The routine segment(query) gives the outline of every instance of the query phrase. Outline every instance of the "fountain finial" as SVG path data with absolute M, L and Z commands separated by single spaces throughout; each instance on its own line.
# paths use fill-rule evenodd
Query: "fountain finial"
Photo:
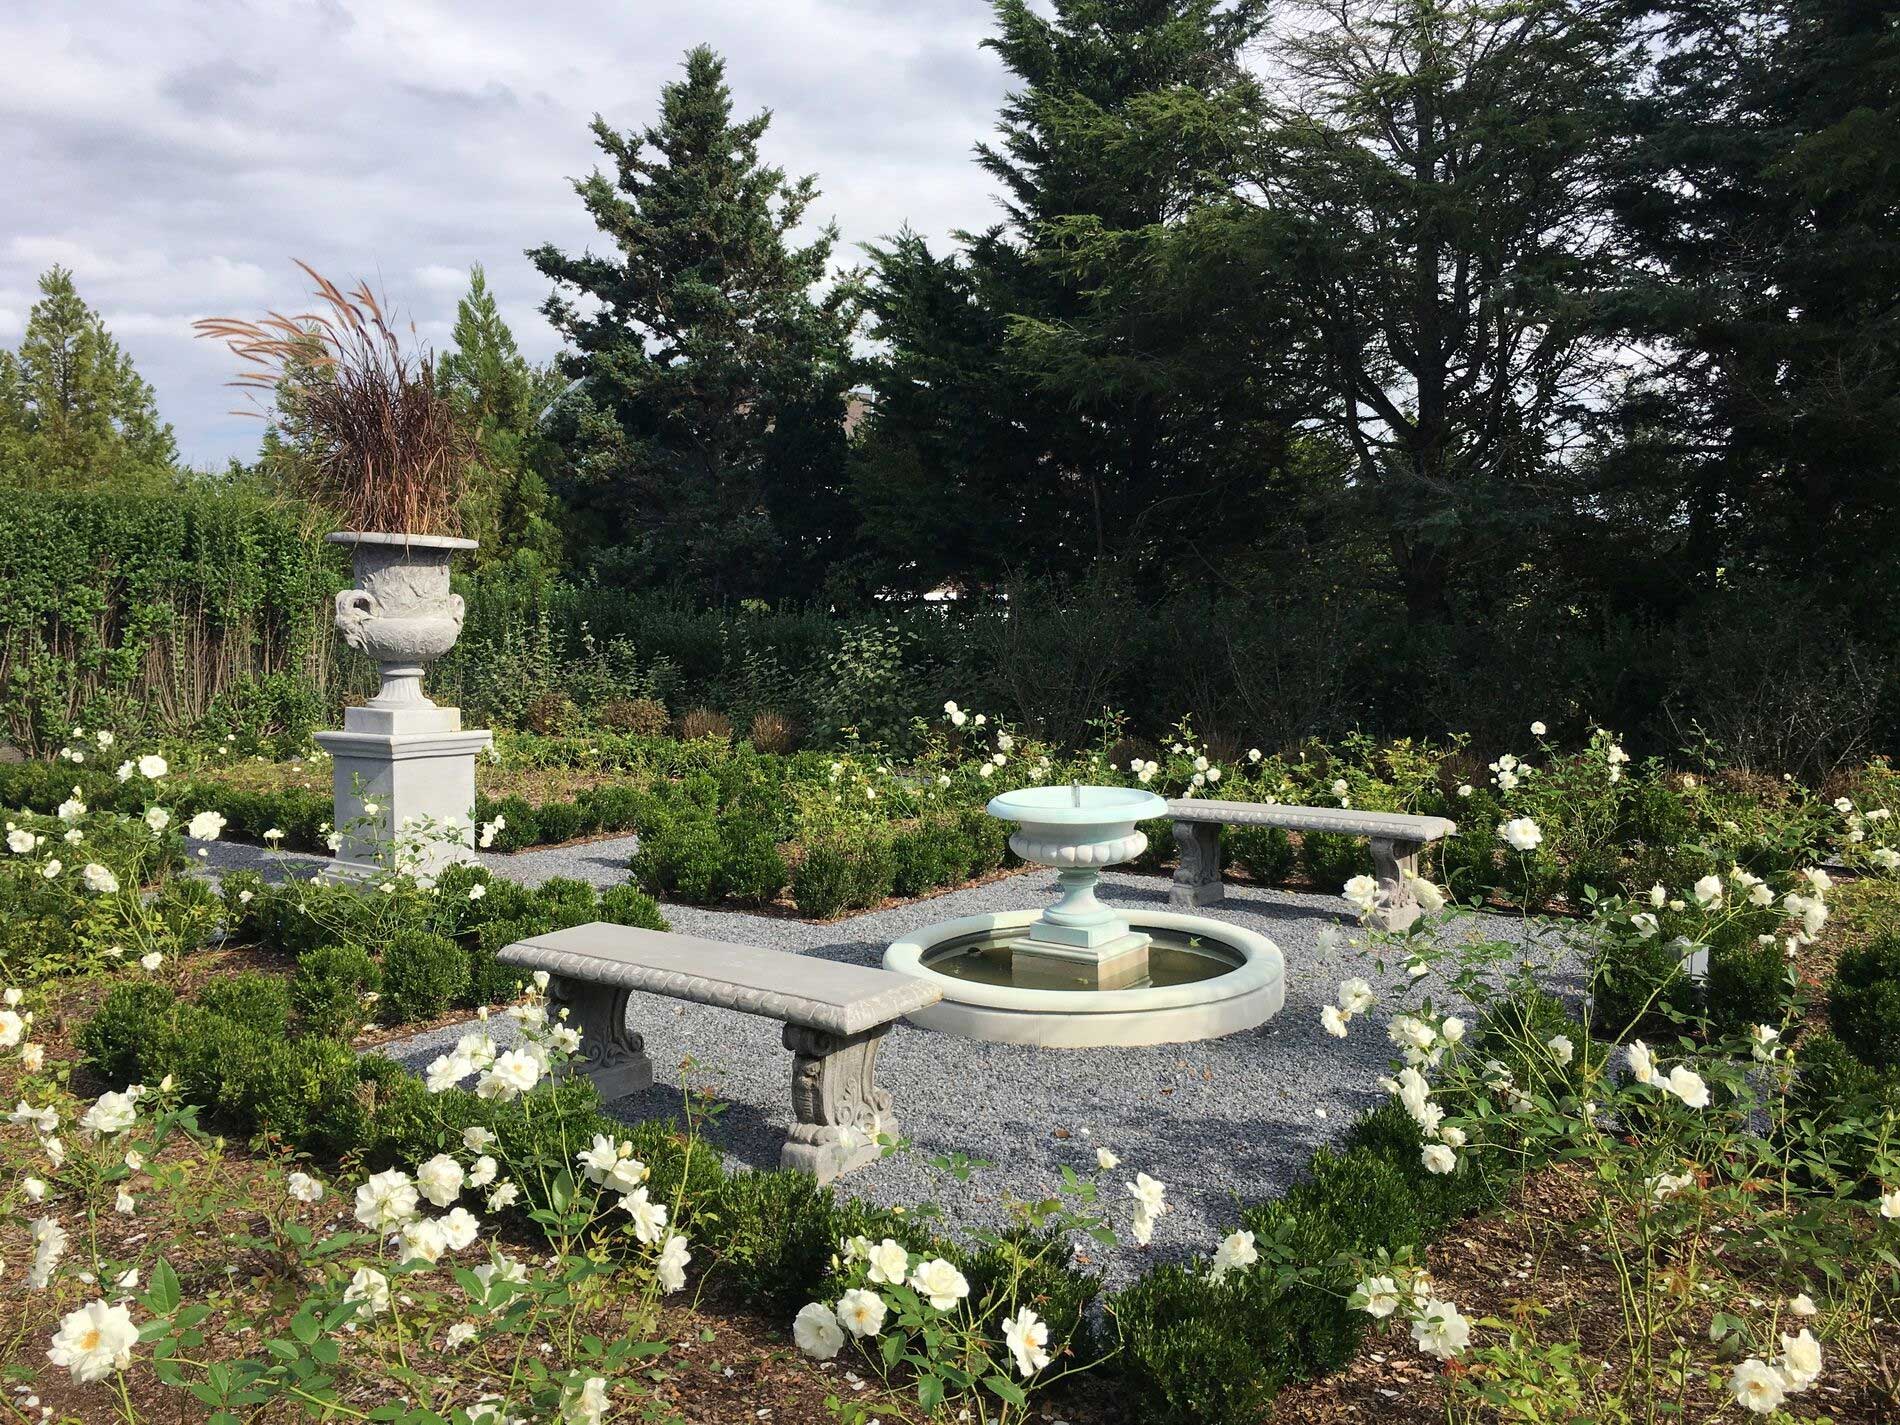
M 1072 780 L 1071 786 L 1072 800 L 1072 807 L 1079 808 L 1081 804 L 1079 780 Z

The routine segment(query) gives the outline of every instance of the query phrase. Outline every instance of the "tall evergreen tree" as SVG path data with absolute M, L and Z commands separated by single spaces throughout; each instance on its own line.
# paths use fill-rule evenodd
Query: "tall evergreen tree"
M 687 54 L 684 77 L 662 90 L 660 120 L 640 134 L 621 134 L 597 117 L 592 132 L 615 166 L 612 178 L 597 171 L 574 186 L 614 252 L 571 255 L 544 245 L 528 255 L 558 287 L 542 309 L 572 346 L 560 365 L 581 384 L 555 417 L 569 460 L 561 488 L 598 570 L 626 581 L 678 583 L 715 599 L 809 591 L 837 552 L 832 534 L 844 519 L 813 513 L 835 508 L 843 465 L 843 410 L 851 374 L 849 283 L 838 283 L 820 297 L 836 235 L 828 226 L 803 245 L 792 237 L 818 193 L 812 177 L 790 180 L 758 155 L 770 113 L 735 123 L 722 59 L 703 46 Z
M 1630 437 L 1611 467 L 1629 485 L 1680 518 L 1671 558 L 1706 586 L 1719 568 L 1817 584 L 1831 573 L 1861 570 L 1870 550 L 1888 550 L 1900 536 L 1900 459 L 1892 435 L 1900 419 L 1900 26 L 1900 5 L 1869 0 L 1638 0 L 1645 62 L 1617 207 L 1638 255 L 1624 289 L 1624 319 L 1657 357 L 1620 408 Z M 1885 608 L 1877 581 L 1848 579 L 1867 599 L 1864 614 Z
M 482 458 L 461 506 L 463 532 L 481 541 L 480 557 L 487 563 L 526 557 L 539 568 L 552 570 L 560 555 L 554 502 L 539 468 L 551 457 L 541 424 L 566 383 L 555 370 L 530 364 L 520 353 L 512 333 L 498 311 L 481 266 L 472 268 L 469 292 L 459 303 L 453 335 L 454 349 L 441 355 L 436 376 L 476 435 Z
M 1596 339 L 1597 299 L 1617 261 L 1606 236 L 1601 155 L 1612 146 L 1621 102 L 1620 32 L 1604 8 L 1561 0 L 1328 0 L 1286 26 L 1275 49 L 1287 78 L 1240 198 L 1252 221 L 1214 220 L 1254 252 L 1286 298 L 1298 339 L 1287 352 L 1297 372 L 1317 387 L 1317 411 L 1353 454 L 1355 517 L 1384 541 L 1396 583 L 1413 617 L 1447 617 L 1456 584 L 1482 595 L 1491 575 L 1521 562 L 1525 535 L 1566 508 L 1560 470 L 1607 372 L 1607 352 Z
M 1185 529 L 1207 530 L 1204 496 L 1226 473 L 1205 447 L 1204 408 L 1184 398 L 1162 371 L 1178 344 L 1170 313 L 1115 303 L 1102 265 L 1074 260 L 1079 242 L 1095 257 L 1171 223 L 1208 192 L 1216 147 L 1256 99 L 1240 54 L 1264 20 L 1262 0 L 1058 0 L 1046 16 L 1022 0 L 994 0 L 998 33 L 987 41 L 1021 82 L 1002 108 L 998 143 L 978 145 L 978 162 L 1001 183 L 1009 221 L 964 239 L 961 257 L 937 257 L 912 233 L 872 252 L 875 277 L 868 300 L 876 332 L 889 346 L 860 474 L 869 537 L 889 551 L 882 574 L 890 582 L 924 586 L 956 574 L 983 580 L 1007 571 L 1064 572 L 1094 561 L 1156 553 Z M 952 532 L 932 547 L 916 546 L 909 536 L 923 522 Z
M 40 300 L 32 307 L 18 355 L 0 352 L 0 484 L 46 488 L 137 488 L 170 478 L 178 455 L 170 426 L 159 420 L 154 394 L 94 311 L 79 297 L 69 270 L 56 266 L 39 279 Z

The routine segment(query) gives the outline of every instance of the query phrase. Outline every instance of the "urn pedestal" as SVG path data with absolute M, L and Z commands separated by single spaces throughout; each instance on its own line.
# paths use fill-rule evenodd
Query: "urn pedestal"
M 353 546 L 356 587 L 336 595 L 336 625 L 349 646 L 378 662 L 381 687 L 366 705 L 346 709 L 343 730 L 318 733 L 315 739 L 333 758 L 334 825 L 340 837 L 328 875 L 347 880 L 392 870 L 434 876 L 450 864 L 474 861 L 475 757 L 493 744 L 490 731 L 462 729 L 460 709 L 438 706 L 423 694 L 421 680 L 427 665 L 451 649 L 463 625 L 464 602 L 448 588 L 451 553 L 476 548 L 475 541 L 439 536 L 347 532 L 328 536 L 329 541 Z

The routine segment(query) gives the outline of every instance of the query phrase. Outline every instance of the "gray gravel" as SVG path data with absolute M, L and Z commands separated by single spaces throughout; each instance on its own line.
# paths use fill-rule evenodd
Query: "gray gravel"
M 1093 1176 L 1096 1145 L 1111 1148 L 1123 1165 L 1101 1178 L 1105 1201 L 1124 1236 L 1132 1203 L 1122 1186 L 1138 1169 L 1164 1181 L 1172 1207 L 1146 1251 L 1130 1245 L 1095 1255 L 1111 1283 L 1129 1279 L 1147 1261 L 1209 1251 L 1236 1218 L 1236 1203 L 1275 1195 L 1296 1179 L 1316 1148 L 1339 1139 L 1355 1117 L 1381 1100 L 1376 1080 L 1387 1069 L 1386 1012 L 1378 1009 L 1343 1041 L 1324 1035 L 1318 1015 L 1342 977 L 1362 974 L 1384 990 L 1364 951 L 1320 949 L 1319 929 L 1342 918 L 1338 898 L 1232 887 L 1214 916 L 1270 936 L 1287 957 L 1288 987 L 1284 1012 L 1259 1029 L 1204 1043 L 1143 1048 L 1049 1049 L 979 1043 L 899 1025 L 886 1040 L 879 1074 L 915 1147 L 844 1178 L 842 1189 L 892 1206 L 939 1203 L 951 1224 L 1008 1222 L 1010 1202 L 1053 1196 L 1064 1163 Z M 644 1035 L 660 1083 L 608 1107 L 627 1121 L 679 1113 L 687 1061 L 692 1083 L 728 1105 L 707 1130 L 735 1165 L 774 1167 L 790 1116 L 788 1060 L 776 1021 L 635 993 L 629 1022 Z M 827 925 L 691 907 L 666 908 L 675 929 L 863 965 L 877 963 L 888 942 L 917 927 L 965 914 L 1047 904 L 1055 891 L 1052 874 L 1036 871 Z M 1103 899 L 1132 909 L 1165 907 L 1168 882 L 1162 878 L 1111 874 L 1102 879 Z M 507 857 L 501 874 L 545 875 L 548 857 L 574 874 L 604 852 L 596 845 Z M 459 1025 L 386 1046 L 385 1051 L 420 1068 L 462 1031 Z M 993 1164 L 961 1183 L 929 1166 L 928 1157 L 959 1151 Z M 1521 924 L 1509 917 L 1484 917 L 1483 933 L 1517 939 Z
M 632 835 L 512 853 L 477 852 L 478 861 L 492 873 L 532 887 L 554 877 L 572 877 L 603 888 L 626 881 L 629 859 L 639 843 Z M 214 879 L 225 870 L 255 870 L 273 881 L 294 877 L 308 878 L 329 862 L 328 856 L 302 852 L 274 852 L 250 843 L 220 840 L 202 848 L 209 854 L 199 859 L 200 870 Z

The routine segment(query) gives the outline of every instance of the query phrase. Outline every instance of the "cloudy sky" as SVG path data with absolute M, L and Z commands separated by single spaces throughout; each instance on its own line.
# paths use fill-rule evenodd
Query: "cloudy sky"
M 156 390 L 187 461 L 214 464 L 255 451 L 260 423 L 233 414 L 229 356 L 189 333 L 194 317 L 304 308 L 293 255 L 337 278 L 369 276 L 433 343 L 444 343 L 471 264 L 480 261 L 525 351 L 545 358 L 557 343 L 536 310 L 547 289 L 521 253 L 542 240 L 579 249 L 594 236 L 568 183 L 596 163 L 587 123 L 596 111 L 620 129 L 644 126 L 688 46 L 706 41 L 725 55 L 738 112 L 774 111 L 764 155 L 794 173 L 817 173 L 823 193 L 813 216 L 838 222 L 843 259 L 906 222 L 933 239 L 993 222 L 999 211 L 970 147 L 989 134 L 1008 81 L 995 56 L 977 46 L 990 24 L 985 0 L 619 0 L 9 0 L 0 7 L 0 344 L 16 345 L 42 270 L 63 263 Z

